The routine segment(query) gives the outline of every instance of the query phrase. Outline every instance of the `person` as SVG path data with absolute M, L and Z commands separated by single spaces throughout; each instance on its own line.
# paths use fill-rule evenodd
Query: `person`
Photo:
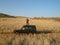
M 27 17 L 26 22 L 26 24 L 29 25 L 29 19 Z

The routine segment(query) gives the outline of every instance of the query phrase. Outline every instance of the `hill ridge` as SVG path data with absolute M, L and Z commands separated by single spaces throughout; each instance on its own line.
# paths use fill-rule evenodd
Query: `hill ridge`
M 10 18 L 8 17 L 12 18 L 15 16 L 11 16 L 7 14 L 1 13 L 0 14 L 0 18 L 5 17 L 6 17 Z

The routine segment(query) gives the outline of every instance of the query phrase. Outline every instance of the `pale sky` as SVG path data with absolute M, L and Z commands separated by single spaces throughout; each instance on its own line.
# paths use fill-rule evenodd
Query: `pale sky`
M 60 17 L 60 0 L 0 0 L 0 13 L 11 14 L 9 15 L 17 16 L 21 16 L 34 17 Z

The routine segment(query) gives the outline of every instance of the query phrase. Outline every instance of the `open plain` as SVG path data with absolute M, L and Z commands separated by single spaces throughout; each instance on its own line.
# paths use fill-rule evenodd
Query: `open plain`
M 36 25 L 37 31 L 48 31 L 48 30 L 53 32 L 54 33 L 43 34 L 45 33 L 37 34 L 16 34 L 12 32 L 16 29 L 21 29 L 23 25 L 26 25 L 26 18 L 0 18 L 0 45 L 60 45 L 60 18 L 56 20 L 57 19 L 52 19 L 46 18 L 48 19 L 43 19 L 39 18 L 41 19 L 29 18 L 29 24 L 32 25 Z

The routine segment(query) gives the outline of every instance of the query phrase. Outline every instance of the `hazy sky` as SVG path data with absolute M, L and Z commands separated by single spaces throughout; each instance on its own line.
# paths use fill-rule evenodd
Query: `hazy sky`
M 4 13 L 16 16 L 16 15 L 21 16 L 34 17 L 59 17 L 60 15 L 60 0 L 0 0 L 0 13 Z

